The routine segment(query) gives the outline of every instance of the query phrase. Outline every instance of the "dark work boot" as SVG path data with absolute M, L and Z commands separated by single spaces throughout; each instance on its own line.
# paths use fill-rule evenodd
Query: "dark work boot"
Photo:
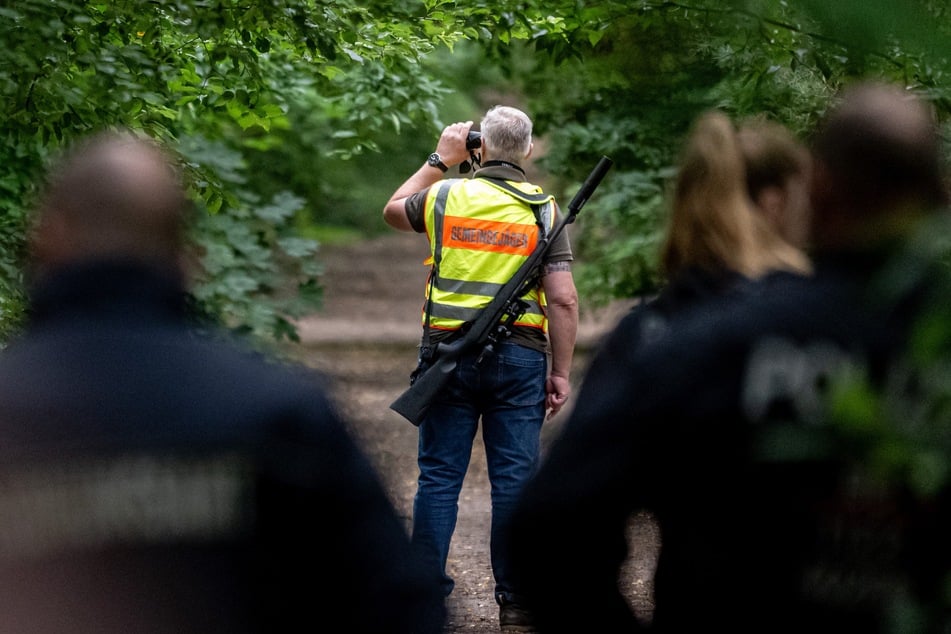
M 534 634 L 538 632 L 531 616 L 527 609 L 517 603 L 502 599 L 500 602 L 500 612 L 499 621 L 500 629 L 503 634 Z

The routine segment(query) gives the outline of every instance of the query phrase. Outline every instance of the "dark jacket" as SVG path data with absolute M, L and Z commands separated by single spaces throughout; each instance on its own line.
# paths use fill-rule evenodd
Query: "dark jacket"
M 335 621 L 355 632 L 441 632 L 444 613 L 438 586 L 417 565 L 406 533 L 371 465 L 351 439 L 318 378 L 246 350 L 220 336 L 200 335 L 186 318 L 183 290 L 174 278 L 134 265 L 105 261 L 62 272 L 35 289 L 32 322 L 25 335 L 0 353 L 0 631 L 96 633 L 327 631 Z
M 649 342 L 662 337 L 667 330 L 671 320 L 680 313 L 719 296 L 724 296 L 736 292 L 749 282 L 748 278 L 736 272 L 724 269 L 718 270 L 709 270 L 692 267 L 681 271 L 665 283 L 656 295 L 646 297 L 633 306 L 625 321 L 627 328 L 637 335 L 637 342 Z
M 664 335 L 642 346 L 638 315 L 623 318 L 590 365 L 572 413 L 535 478 L 526 488 L 511 530 L 513 565 L 544 632 L 694 632 L 720 628 L 730 632 L 891 631 L 894 616 L 910 605 L 940 605 L 937 592 L 949 570 L 948 491 L 923 501 L 899 482 L 880 483 L 868 474 L 867 455 L 824 415 L 829 386 L 846 362 L 863 369 L 880 386 L 897 352 L 903 348 L 917 301 L 912 288 L 894 303 L 871 291 L 873 273 L 882 263 L 877 257 L 850 254 L 817 259 L 814 278 L 777 274 L 729 296 L 713 297 L 673 316 Z M 658 522 L 661 548 L 655 580 L 653 623 L 638 622 L 618 588 L 618 573 L 627 553 L 625 529 L 633 512 L 646 511 Z

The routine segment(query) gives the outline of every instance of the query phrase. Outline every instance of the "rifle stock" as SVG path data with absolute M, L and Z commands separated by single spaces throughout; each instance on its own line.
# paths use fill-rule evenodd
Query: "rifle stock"
M 569 203 L 567 214 L 538 245 L 515 274 L 502 288 L 496 296 L 479 314 L 463 337 L 447 345 L 440 345 L 438 354 L 430 367 L 417 377 L 413 384 L 391 403 L 390 408 L 400 414 L 417 427 L 421 423 L 429 405 L 448 380 L 458 363 L 459 358 L 466 352 L 486 343 L 513 301 L 517 300 L 530 289 L 524 287 L 534 276 L 554 238 L 562 232 L 567 224 L 572 223 L 580 210 L 597 187 L 614 162 L 604 155 Z
M 440 346 L 440 354 L 432 365 L 414 381 L 412 385 L 390 404 L 390 408 L 403 416 L 414 425 L 419 425 L 431 401 L 447 382 L 463 351 L 465 339 L 461 339 L 446 346 Z

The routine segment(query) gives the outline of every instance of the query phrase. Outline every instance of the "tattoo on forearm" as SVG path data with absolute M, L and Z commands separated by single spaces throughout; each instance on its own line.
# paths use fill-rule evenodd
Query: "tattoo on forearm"
M 553 272 L 562 271 L 570 271 L 571 267 L 570 262 L 566 261 L 560 261 L 549 263 L 545 265 L 545 273 L 548 274 Z

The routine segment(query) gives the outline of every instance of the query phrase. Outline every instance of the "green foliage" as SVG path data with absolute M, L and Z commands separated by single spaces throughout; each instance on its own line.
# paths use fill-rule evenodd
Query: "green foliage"
M 293 320 L 317 309 L 320 305 L 321 295 L 317 280 L 322 268 L 315 258 L 318 248 L 317 242 L 299 236 L 293 229 L 292 219 L 299 211 L 303 200 L 283 190 L 267 201 L 246 190 L 246 167 L 240 154 L 221 143 L 189 136 L 181 149 L 189 164 L 209 167 L 222 178 L 222 187 L 236 196 L 228 202 L 229 213 L 208 213 L 206 208 L 195 215 L 193 240 L 198 250 L 200 264 L 193 273 L 196 281 L 193 294 L 202 312 L 214 316 L 225 326 L 263 341 L 287 339 L 298 340 Z
M 0 117 L 4 137 L 0 155 L 0 197 L 7 219 L 0 227 L 2 290 L 2 336 L 22 319 L 23 297 L 20 254 L 30 198 L 40 180 L 48 157 L 78 137 L 104 127 L 126 126 L 176 146 L 205 138 L 222 156 L 192 149 L 187 164 L 191 191 L 199 208 L 215 217 L 197 222 L 198 242 L 208 247 L 214 238 L 245 233 L 246 239 L 231 254 L 245 278 L 228 277 L 226 294 L 215 290 L 218 280 L 203 278 L 212 288 L 198 290 L 209 310 L 252 331 L 288 335 L 289 314 L 264 259 L 294 252 L 297 258 L 310 258 L 317 246 L 286 242 L 304 209 L 276 187 L 262 188 L 262 179 L 236 178 L 254 154 L 274 147 L 299 119 L 288 116 L 293 107 L 314 106 L 313 137 L 328 172 L 334 163 L 373 147 L 380 130 L 433 119 L 440 86 L 417 75 L 420 61 L 437 47 L 494 31 L 500 20 L 495 3 L 464 10 L 445 2 L 357 2 L 350 0 L 277 0 L 249 3 L 232 0 L 78 1 L 19 0 L 0 8 L 0 91 L 4 104 Z M 208 270 L 220 272 L 226 258 L 221 249 L 206 248 Z M 283 210 L 298 210 L 263 217 L 251 209 L 271 199 Z M 519 18 L 503 28 L 516 36 L 532 21 Z M 308 278 L 303 287 L 309 296 L 317 281 Z M 246 301 L 223 301 L 244 294 Z
M 561 179 L 565 188 L 582 178 L 601 153 L 613 157 L 616 165 L 579 222 L 580 289 L 588 304 L 652 292 L 658 282 L 655 252 L 666 214 L 664 194 L 684 136 L 699 112 L 716 107 L 737 119 L 762 112 L 805 138 L 840 87 L 858 77 L 875 77 L 902 82 L 930 98 L 943 119 L 951 113 L 949 65 L 951 58 L 951 15 L 943 3 L 920 1 L 914 2 L 830 3 L 817 0 L 790 2 L 699 0 L 688 3 L 644 0 L 639 2 L 602 2 L 579 11 L 576 19 L 566 17 L 561 32 L 532 43 L 537 50 L 562 51 L 569 46 L 572 55 L 530 56 L 532 66 L 526 70 L 524 50 L 516 46 L 491 51 L 500 64 L 521 70 L 522 85 L 539 130 L 550 143 L 540 163 Z M 573 27 L 583 21 L 592 27 L 589 40 L 571 36 Z M 557 15 L 570 15 L 565 2 L 550 5 Z
M 0 347 L 16 333 L 19 323 L 19 318 L 25 310 L 24 298 L 21 292 L 23 284 L 23 274 L 20 267 L 22 244 L 20 238 L 24 231 L 22 217 L 14 214 L 0 216 Z
M 418 105 L 412 101 L 425 93 L 432 100 L 442 98 L 446 89 L 438 82 L 426 75 L 408 80 L 419 67 L 398 62 L 388 71 L 378 64 L 366 64 L 351 72 L 348 88 L 357 94 L 329 98 L 313 86 L 300 87 L 292 94 L 286 94 L 288 126 L 265 134 L 257 134 L 253 140 L 259 151 L 250 156 L 252 187 L 263 195 L 271 195 L 287 187 L 306 201 L 296 221 L 305 226 L 312 224 L 350 226 L 369 234 L 386 229 L 381 220 L 382 206 L 401 181 L 417 167 L 435 139 L 412 134 L 414 130 L 435 128 L 437 120 L 435 102 Z M 426 143 L 416 149 L 400 144 L 401 135 Z M 354 111 L 359 116 L 349 120 Z
M 77 137 L 102 127 L 128 126 L 182 149 L 196 206 L 210 216 L 195 224 L 208 259 L 222 254 L 209 243 L 245 227 L 262 251 L 242 247 L 230 255 L 248 278 L 225 294 L 208 288 L 200 292 L 209 310 L 256 333 L 287 334 L 287 288 L 274 282 L 274 271 L 287 265 L 281 240 L 313 234 L 308 225 L 347 225 L 368 232 L 379 230 L 381 204 L 428 151 L 453 108 L 469 119 L 505 94 L 526 100 L 545 148 L 537 163 L 549 173 L 550 188 L 565 201 L 603 153 L 616 164 L 575 230 L 580 259 L 579 280 L 587 304 L 649 292 L 659 283 L 654 256 L 664 221 L 664 195 L 683 135 L 699 111 L 717 107 L 736 117 L 763 112 L 805 134 L 843 83 L 861 75 L 896 79 L 927 94 L 943 117 L 951 110 L 948 68 L 951 17 L 945 3 L 934 0 L 872 1 L 861 6 L 812 0 L 697 0 L 687 3 L 658 0 L 583 2 L 576 0 L 479 0 L 462 5 L 448 0 L 273 0 L 245 4 L 235 0 L 75 1 L 19 0 L 0 8 L 0 131 L 0 201 L 6 213 L 0 228 L 0 338 L 14 328 L 22 313 L 22 243 L 29 202 L 48 156 Z M 308 266 L 291 272 L 308 292 L 320 281 Z M 273 202 L 287 212 L 260 219 L 252 208 Z M 256 258 L 265 251 L 277 264 L 266 270 Z M 196 139 L 204 139 L 214 151 L 198 151 Z M 241 288 L 249 302 L 231 302 Z M 208 261 L 205 268 L 220 272 L 221 262 Z

